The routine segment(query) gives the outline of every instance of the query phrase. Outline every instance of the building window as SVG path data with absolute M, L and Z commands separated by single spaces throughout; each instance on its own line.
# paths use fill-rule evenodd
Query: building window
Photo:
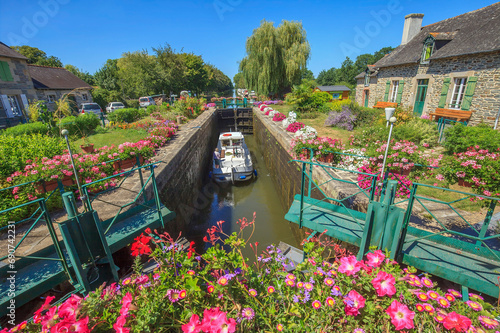
M 428 64 L 429 62 L 429 58 L 430 58 L 432 54 L 434 49 L 435 41 L 433 37 L 428 37 L 424 42 L 423 50 L 422 52 L 421 59 L 421 63 L 424 64 Z
M 455 78 L 454 80 L 454 84 L 453 93 L 450 105 L 450 108 L 456 109 L 460 109 L 463 99 L 466 88 L 467 82 L 467 78 Z
M 396 103 L 397 99 L 398 90 L 399 86 L 399 81 L 397 80 L 393 81 L 392 82 L 392 87 L 390 97 L 390 102 L 395 103 Z
M 54 103 L 56 100 L 56 95 L 47 95 L 48 99 L 49 104 L 50 103 Z
M 370 81 L 370 77 L 368 73 L 365 73 L 364 82 L 364 86 L 369 86 Z
M 88 98 L 87 94 L 82 94 L 82 99 L 83 101 L 87 101 L 88 99 Z
M 13 116 L 20 116 L 21 114 L 21 110 L 17 97 L 13 95 L 9 95 L 8 98 L 9 103 L 12 111 Z

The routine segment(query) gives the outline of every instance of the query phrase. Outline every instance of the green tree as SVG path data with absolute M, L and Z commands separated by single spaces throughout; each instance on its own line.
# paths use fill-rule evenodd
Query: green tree
M 246 85 L 243 73 L 241 72 L 237 72 L 233 78 L 234 85 L 234 89 L 246 89 Z
M 323 70 L 319 73 L 317 78 L 316 80 L 318 85 L 324 86 L 333 85 L 337 82 L 338 82 L 338 77 L 337 68 L 333 67 L 327 70 Z
M 216 67 L 210 64 L 205 64 L 206 69 L 208 74 L 208 83 L 206 88 L 208 93 L 220 95 L 225 96 L 232 96 L 233 85 L 231 79 Z
M 358 73 L 356 66 L 355 66 L 353 61 L 348 57 L 346 57 L 346 58 L 342 64 L 340 69 L 338 71 L 338 81 L 343 81 L 348 83 L 352 85 L 356 84 L 356 80 L 355 77 Z
M 68 64 L 64 66 L 64 68 L 75 75 L 88 84 L 92 86 L 95 85 L 95 80 L 94 76 L 87 72 L 85 72 L 79 69 L 75 66 Z
M 33 64 L 45 66 L 59 67 L 63 67 L 61 60 L 54 56 L 49 56 L 43 51 L 35 47 L 32 47 L 25 45 L 21 46 L 12 46 L 11 48 L 15 50 L 23 55 L 28 58 L 28 63 Z
M 126 96 L 131 99 L 135 99 L 144 96 L 157 94 L 161 89 L 161 78 L 159 74 L 158 65 L 156 57 L 149 55 L 145 49 L 141 51 L 127 52 L 123 54 L 122 58 L 117 60 L 119 83 L 124 94 Z
M 184 64 L 184 74 L 186 81 L 186 86 L 183 88 L 192 91 L 198 96 L 207 87 L 208 81 L 208 73 L 202 58 L 201 56 L 198 56 L 191 53 L 184 53 L 180 55 Z
M 387 54 L 388 54 L 394 50 L 394 48 L 392 47 L 385 47 L 374 53 L 374 56 L 373 63 L 370 64 L 373 64 L 382 58 Z
M 310 80 L 315 80 L 314 75 L 312 71 L 306 68 L 304 68 L 301 74 L 301 80 L 305 80 L 303 79 Z
M 120 90 L 119 80 L 118 73 L 118 59 L 108 59 L 104 65 L 94 74 L 95 81 L 99 87 L 108 90 L 113 90 L 117 91 Z
M 185 68 L 184 61 L 180 54 L 176 53 L 169 44 L 165 44 L 165 46 L 161 46 L 153 49 L 155 53 L 158 66 L 158 74 L 160 82 L 161 90 L 167 93 L 178 93 L 185 88 L 186 83 Z
M 310 52 L 310 47 L 306 37 L 306 33 L 300 22 L 296 22 L 283 20 L 279 26 L 275 28 L 273 23 L 263 20 L 259 28 L 255 29 L 252 34 L 247 40 L 246 45 L 246 55 L 240 63 L 240 70 L 243 74 L 248 89 L 257 91 L 260 94 L 266 95 L 271 94 L 281 94 L 293 85 L 300 82 L 302 72 L 306 65 Z

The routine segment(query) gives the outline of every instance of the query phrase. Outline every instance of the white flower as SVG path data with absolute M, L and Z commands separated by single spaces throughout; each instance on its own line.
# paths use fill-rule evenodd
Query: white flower
M 298 138 L 302 140 L 307 139 L 315 139 L 317 136 L 317 131 L 313 128 L 309 126 L 305 126 L 305 127 L 297 131 L 294 136 L 296 138 Z

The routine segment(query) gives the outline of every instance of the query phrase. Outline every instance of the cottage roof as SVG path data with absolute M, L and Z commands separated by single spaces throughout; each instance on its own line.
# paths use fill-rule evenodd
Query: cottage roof
M 446 41 L 440 44 L 440 47 L 435 49 L 429 60 L 472 54 L 482 53 L 496 51 L 500 50 L 500 1 L 489 6 L 422 27 L 421 31 L 405 45 L 400 45 L 388 55 L 378 61 L 375 66 L 379 68 L 405 64 L 416 63 L 420 61 L 423 48 L 423 42 L 427 37 L 432 36 L 437 40 Z
M 78 88 L 91 89 L 92 87 L 72 73 L 63 68 L 58 67 L 54 67 L 34 65 L 28 65 L 28 70 L 32 79 L 35 89 L 70 89 L 70 90 Z
M 14 58 L 27 60 L 28 58 L 23 55 L 20 53 L 12 49 L 4 43 L 0 42 L 0 56 L 11 58 Z
M 338 91 L 350 91 L 350 88 L 349 88 L 344 85 L 332 85 L 330 86 L 317 86 L 318 89 L 325 92 Z
M 356 76 L 355 78 L 358 79 L 363 79 L 365 76 L 366 70 L 370 71 L 369 72 L 369 76 L 372 77 L 376 76 L 376 75 L 378 72 L 375 67 L 374 65 L 367 65 L 367 69 Z

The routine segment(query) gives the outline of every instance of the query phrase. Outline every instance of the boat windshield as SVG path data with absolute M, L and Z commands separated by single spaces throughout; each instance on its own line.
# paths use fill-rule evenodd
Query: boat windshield
M 238 139 L 234 140 L 232 140 L 232 145 L 235 146 L 241 146 L 242 144 L 242 140 Z
M 223 148 L 224 147 L 230 146 L 230 140 L 221 140 L 221 144 Z

